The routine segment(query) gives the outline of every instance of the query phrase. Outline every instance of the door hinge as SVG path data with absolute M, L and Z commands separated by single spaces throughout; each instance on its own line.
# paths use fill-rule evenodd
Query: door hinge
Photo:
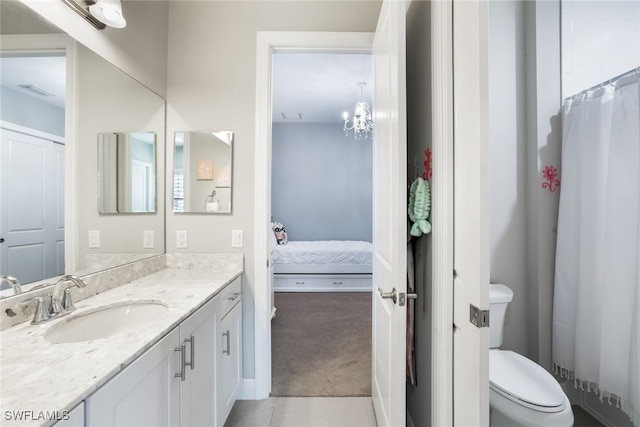
M 477 307 L 470 303 L 470 322 L 478 328 L 489 327 L 489 310 L 481 310 Z

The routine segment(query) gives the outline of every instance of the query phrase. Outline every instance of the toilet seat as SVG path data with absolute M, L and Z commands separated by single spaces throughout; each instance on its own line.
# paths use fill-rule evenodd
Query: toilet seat
M 511 351 L 492 349 L 490 353 L 490 365 L 489 376 L 491 389 L 508 399 L 518 404 L 540 412 L 561 412 L 565 406 L 565 395 L 559 384 L 550 373 L 540 366 L 523 356 Z

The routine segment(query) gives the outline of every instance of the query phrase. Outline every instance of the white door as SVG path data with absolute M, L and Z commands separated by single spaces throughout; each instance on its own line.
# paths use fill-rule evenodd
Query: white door
M 0 186 L 1 194 L 0 231 L 2 241 L 0 248 L 0 273 L 16 277 L 23 283 L 29 283 L 62 274 L 64 270 L 64 146 L 45 139 L 2 128 L 0 153 L 1 167 Z
M 471 305 L 483 310 L 488 310 L 489 258 L 489 183 L 487 121 L 487 6 L 486 2 L 453 1 L 454 125 L 454 268 L 456 273 L 454 281 L 454 347 L 453 368 L 454 426 L 489 425 L 489 386 L 488 382 L 489 362 L 489 327 L 478 327 L 471 323 Z
M 406 415 L 405 403 L 406 305 L 403 299 L 406 293 L 406 226 L 407 216 L 406 139 L 405 2 L 384 0 L 373 43 L 374 81 L 374 119 L 373 248 L 373 280 L 374 290 L 373 303 L 372 396 L 378 425 L 391 427 L 404 426 Z

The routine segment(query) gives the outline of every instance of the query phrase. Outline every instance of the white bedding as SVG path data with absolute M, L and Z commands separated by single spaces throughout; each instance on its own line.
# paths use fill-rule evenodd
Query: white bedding
M 372 261 L 372 243 L 364 241 L 290 241 L 284 245 L 276 245 L 272 251 L 272 261 L 274 265 L 282 264 L 345 265 L 371 265 Z

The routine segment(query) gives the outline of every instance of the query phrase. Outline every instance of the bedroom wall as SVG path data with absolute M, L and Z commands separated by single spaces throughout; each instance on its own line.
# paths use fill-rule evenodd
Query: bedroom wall
M 353 135 L 345 136 L 341 123 L 274 123 L 272 130 L 272 220 L 280 222 L 285 226 L 289 240 L 357 240 L 372 241 L 372 140 L 354 140 Z

